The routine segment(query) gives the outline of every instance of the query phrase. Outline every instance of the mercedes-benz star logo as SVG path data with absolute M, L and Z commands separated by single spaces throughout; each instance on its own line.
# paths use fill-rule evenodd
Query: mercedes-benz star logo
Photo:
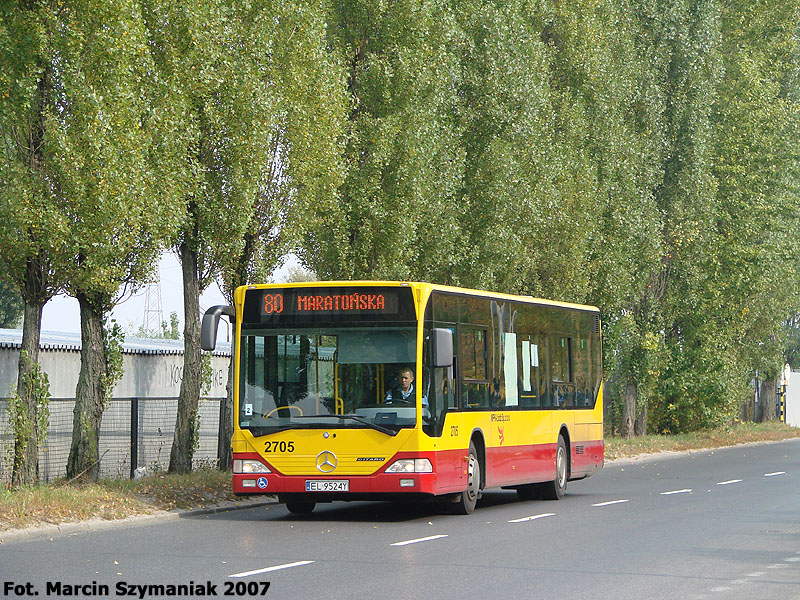
M 316 461 L 316 466 L 318 470 L 324 473 L 329 473 L 335 470 L 338 464 L 338 459 L 334 453 L 326 450 L 318 454 Z

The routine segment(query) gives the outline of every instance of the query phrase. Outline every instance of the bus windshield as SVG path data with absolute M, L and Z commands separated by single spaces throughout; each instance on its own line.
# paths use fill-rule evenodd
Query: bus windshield
M 406 386 L 404 395 L 394 391 L 403 386 L 402 378 L 415 373 L 416 345 L 416 328 L 372 324 L 368 327 L 296 327 L 292 329 L 249 329 L 243 332 L 241 347 L 240 384 L 238 421 L 241 429 L 246 429 L 256 436 L 291 428 L 372 428 L 390 435 L 405 427 L 414 427 L 416 423 L 416 381 Z

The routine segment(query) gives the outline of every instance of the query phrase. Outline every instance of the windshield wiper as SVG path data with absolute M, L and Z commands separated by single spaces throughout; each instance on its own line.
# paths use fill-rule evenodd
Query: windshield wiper
M 325 429 L 336 425 L 329 423 L 322 423 L 286 422 L 288 423 L 278 424 L 262 425 L 248 428 L 254 436 L 264 435 L 290 429 Z M 383 433 L 392 436 L 396 436 L 399 431 L 376 424 L 362 418 L 356 415 L 325 415 L 324 418 L 333 418 L 341 420 L 346 419 L 352 420 Z M 294 419 L 307 419 L 319 418 L 310 414 L 309 416 L 298 416 L 292 418 Z
M 394 430 L 371 422 L 364 419 L 358 416 L 352 415 L 330 415 L 340 419 L 349 419 L 365 425 L 378 431 L 391 436 L 395 436 L 398 434 L 398 430 Z

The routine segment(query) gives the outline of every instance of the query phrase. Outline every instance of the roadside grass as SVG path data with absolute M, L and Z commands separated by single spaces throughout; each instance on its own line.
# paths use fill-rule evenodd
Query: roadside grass
M 153 508 L 132 494 L 120 493 L 104 484 L 71 484 L 66 486 L 56 483 L 48 485 L 38 485 L 34 487 L 0 491 L 0 530 L 21 528 L 36 525 L 54 524 L 87 520 L 92 518 L 113 519 L 120 519 L 132 514 L 144 514 L 152 512 Z
M 231 473 L 210 469 L 202 469 L 186 475 L 155 474 L 137 481 L 125 480 L 103 480 L 97 483 L 79 481 L 70 483 L 60 480 L 47 484 L 13 490 L 0 489 L 0 530 L 17 529 L 31 526 L 82 521 L 94 518 L 112 520 L 134 515 L 143 515 L 165 510 L 199 508 L 236 499 L 231 490 Z
M 236 497 L 231 490 L 231 473 L 209 468 L 199 470 L 186 474 L 155 474 L 137 481 L 127 480 L 108 480 L 101 484 L 118 493 L 134 497 L 148 505 L 161 510 L 186 509 L 206 506 L 223 501 L 235 501 Z
M 800 428 L 794 428 L 780 422 L 768 422 L 766 423 L 739 423 L 715 429 L 672 435 L 649 435 L 627 439 L 619 437 L 607 437 L 605 441 L 605 454 L 606 460 L 670 451 L 682 451 L 694 449 L 715 448 L 753 442 L 774 441 L 800 437 Z
M 154 474 L 137 481 L 123 480 L 105 480 L 98 483 L 57 481 L 49 484 L 14 490 L 0 489 L 0 531 L 39 525 L 82 521 L 94 518 L 112 520 L 134 515 L 150 514 L 157 511 L 206 507 L 220 502 L 237 500 L 230 490 L 231 474 L 210 468 L 206 468 L 184 475 Z M 719 447 L 751 442 L 781 440 L 800 436 L 800 430 L 776 422 L 760 424 L 744 423 L 722 428 L 678 435 L 651 435 L 630 439 L 606 437 L 606 460 L 660 452 Z

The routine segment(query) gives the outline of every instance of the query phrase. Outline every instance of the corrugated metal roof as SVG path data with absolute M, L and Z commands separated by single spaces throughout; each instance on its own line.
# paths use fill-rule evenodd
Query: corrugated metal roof
M 158 339 L 139 338 L 126 336 L 122 346 L 124 354 L 183 354 L 184 350 L 183 340 Z M 40 349 L 48 350 L 81 351 L 81 339 L 78 333 L 42 331 L 40 341 Z M 16 329 L 0 329 L 0 348 L 21 348 L 22 330 Z M 230 356 L 231 346 L 229 342 L 219 341 L 213 355 Z

